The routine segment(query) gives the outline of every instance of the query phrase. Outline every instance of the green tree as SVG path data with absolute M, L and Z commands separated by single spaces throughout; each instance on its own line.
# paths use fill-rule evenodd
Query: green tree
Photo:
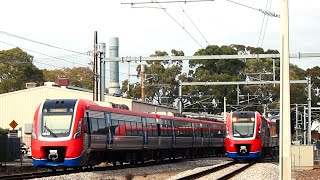
M 73 68 L 67 68 L 51 70 L 43 70 L 44 77 L 45 81 L 48 81 L 55 82 L 57 78 L 61 77 L 65 78 L 69 78 L 70 82 L 70 85 L 73 86 L 88 89 L 92 90 L 93 88 L 92 75 L 93 73 L 91 69 L 87 67 L 77 67 Z
M 33 61 L 33 57 L 20 49 L 21 48 L 12 48 L 14 49 L 0 51 L 0 94 L 20 90 L 26 88 L 25 84 L 31 82 L 37 83 L 38 85 L 42 85 L 44 80 L 42 71 L 35 66 L 32 62 Z
M 200 60 L 189 60 L 189 67 L 194 69 L 188 72 L 191 77 L 189 79 L 195 82 L 210 82 L 235 81 L 244 80 L 244 77 L 242 75 L 243 68 L 245 67 L 245 62 L 241 60 L 235 59 L 229 59 L 211 60 L 204 59 Z M 215 105 L 211 103 L 213 99 L 218 100 L 221 102 L 223 101 L 223 97 L 227 97 L 230 102 L 235 103 L 236 98 L 231 98 L 236 96 L 236 91 L 231 89 L 235 87 L 225 86 L 194 86 L 192 87 L 188 87 L 189 104 L 195 104 L 193 105 L 184 104 L 190 108 L 189 111 L 206 111 L 212 113 L 215 109 Z M 239 52 L 245 53 L 245 49 L 244 46 L 240 45 L 222 46 L 220 47 L 216 45 L 211 45 L 203 49 L 198 50 L 194 55 L 234 55 L 239 54 Z M 223 109 L 223 103 L 218 104 L 218 109 Z M 183 93 L 187 89 L 183 87 Z M 207 102 L 205 103 L 199 103 L 197 102 Z
M 155 101 L 159 104 L 163 104 L 162 97 L 169 97 L 168 104 L 172 105 L 175 99 L 178 95 L 178 86 L 179 76 L 182 70 L 182 61 L 170 61 L 165 60 L 161 61 L 147 61 L 146 71 L 145 90 L 145 97 L 150 101 Z M 122 91 L 127 93 L 129 98 L 141 98 L 141 82 L 139 82 L 134 85 L 130 85 L 130 93 L 126 92 L 127 91 L 127 87 L 128 81 L 122 81 Z M 160 56 L 168 56 L 168 53 L 164 51 L 155 51 L 155 53 L 151 55 L 151 57 Z M 184 55 L 183 51 L 178 51 L 172 48 L 171 53 L 172 56 L 182 56 Z M 138 65 L 137 69 L 138 77 L 140 77 L 141 65 Z
M 0 135 L 5 135 L 9 133 L 9 129 L 4 129 L 0 127 Z
M 314 66 L 316 67 L 310 68 L 306 70 L 309 76 L 311 77 L 312 85 L 314 89 L 319 88 L 320 88 L 320 67 L 318 66 Z

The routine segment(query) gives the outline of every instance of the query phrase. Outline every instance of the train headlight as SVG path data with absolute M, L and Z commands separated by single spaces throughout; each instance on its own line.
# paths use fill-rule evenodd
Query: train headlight
M 36 134 L 35 135 L 34 131 L 35 133 L 34 124 L 32 124 L 32 128 L 31 137 L 33 139 L 37 139 Z
M 31 134 L 31 138 L 33 139 L 37 139 L 36 135 L 33 131 Z
M 261 138 L 261 124 L 259 127 L 258 134 L 257 138 Z
M 77 130 L 75 134 L 74 135 L 74 139 L 79 138 L 81 136 L 82 126 L 82 118 L 81 118 L 78 123 Z

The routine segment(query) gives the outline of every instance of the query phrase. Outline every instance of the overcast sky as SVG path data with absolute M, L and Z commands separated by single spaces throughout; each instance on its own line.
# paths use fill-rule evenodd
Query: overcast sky
M 280 50 L 280 18 L 266 17 L 260 12 L 253 9 L 267 9 L 271 3 L 270 10 L 280 15 L 280 0 L 232 0 L 249 7 L 239 5 L 226 0 L 218 0 L 206 2 L 197 2 L 161 4 L 167 10 L 160 9 L 158 4 L 144 4 L 133 6 L 138 8 L 133 8 L 129 5 L 121 4 L 132 2 L 151 2 L 151 0 L 39 0 L 1 0 L 0 50 L 6 50 L 17 46 L 34 56 L 36 67 L 51 69 L 66 67 L 85 66 L 91 61 L 91 57 L 39 44 L 11 36 L 15 35 L 50 45 L 78 52 L 85 53 L 93 49 L 93 39 L 94 31 L 98 31 L 98 42 L 106 42 L 107 48 L 110 37 L 119 37 L 120 48 L 119 56 L 148 56 L 158 50 L 169 52 L 173 49 L 184 51 L 187 56 L 193 55 L 198 49 L 205 48 L 208 44 L 219 45 L 241 44 L 247 46 L 262 46 L 265 50 L 270 49 Z M 289 10 L 290 52 L 320 52 L 320 25 L 319 21 L 320 17 L 320 0 L 289 0 Z M 320 58 L 310 58 L 290 61 L 304 69 L 319 65 Z M 126 63 L 120 64 L 121 80 L 126 79 L 128 68 Z M 131 64 L 133 74 L 136 65 Z M 155 8 L 141 8 L 143 6 L 151 6 Z M 264 21 L 265 27 L 261 28 Z M 261 33 L 261 29 L 266 31 Z

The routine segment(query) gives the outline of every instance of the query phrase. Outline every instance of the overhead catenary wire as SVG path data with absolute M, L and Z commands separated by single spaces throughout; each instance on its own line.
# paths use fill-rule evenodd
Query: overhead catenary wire
M 72 50 L 71 50 L 64 48 L 56 46 L 41 42 L 37 41 L 27 38 L 20 36 L 10 33 L 4 31 L 0 31 L 0 34 L 2 34 L 13 37 L 24 40 L 39 44 L 53 48 L 59 49 L 62 50 L 71 52 L 83 55 L 90 56 L 86 53 L 80 52 Z
M 19 47 L 21 49 L 36 53 L 52 58 L 57 59 L 62 61 L 66 61 L 72 63 L 80 65 L 83 65 L 87 67 L 91 67 L 90 65 L 77 63 L 60 58 L 52 56 L 42 53 L 32 50 L 25 48 Z M 34 60 L 33 61 L 33 62 L 46 65 L 59 68 L 65 68 L 60 66 L 59 66 L 46 63 L 40 62 L 40 61 L 36 59 Z M 19 46 L 17 46 L 13 44 L 2 41 L 0 41 L 0 43 L 6 44 L 12 46 L 17 47 Z M 129 73 L 119 72 L 119 74 L 123 74 L 127 75 Z M 107 69 L 106 69 L 106 71 L 113 72 L 115 72 Z
M 206 42 L 208 45 L 208 46 L 212 46 L 211 45 L 208 41 L 203 34 L 195 24 L 188 14 L 186 13 L 185 9 L 183 9 L 181 5 L 180 6 L 180 2 L 179 4 L 180 8 L 184 11 L 183 12 L 187 17 L 192 24 L 196 29 L 198 32 Z M 201 49 L 206 49 L 201 46 L 201 45 L 199 46 L 203 48 Z M 212 56 L 211 53 L 210 56 Z M 220 56 L 219 54 L 218 56 Z
M 264 13 L 262 22 L 261 26 L 258 40 L 256 48 L 257 47 L 258 49 L 260 42 L 260 41 L 263 31 L 263 27 L 265 26 L 265 22 L 266 14 L 265 15 Z M 267 0 L 266 4 L 265 9 L 267 9 L 269 0 Z
M 90 65 L 78 63 L 71 61 L 56 57 L 52 56 L 39 52 L 29 49 L 20 47 L 13 44 L 2 41 L 0 41 L 0 43 L 6 44 L 12 46 L 21 48 L 21 49 L 36 53 L 41 55 L 49 57 L 55 59 L 68 62 L 71 63 L 80 65 L 84 66 L 88 66 Z
M 167 1 L 158 1 L 154 0 L 156 1 L 141 2 L 127 3 L 120 3 L 123 4 L 128 4 L 132 5 L 139 4 L 153 4 L 158 3 L 156 4 L 169 3 L 181 3 L 179 2 L 188 3 L 197 2 L 201 2 L 216 1 L 214 0 L 183 0 Z
M 179 2 L 179 5 L 183 12 L 187 17 L 189 20 L 199 33 L 209 46 L 210 44 L 203 34 L 195 24 L 188 14 L 186 13 L 185 8 L 184 10 L 180 3 Z
M 261 43 L 261 47 L 262 47 L 265 35 L 266 31 L 266 30 L 268 23 L 269 16 L 267 16 L 266 23 L 262 38 Z M 270 2 L 268 10 L 270 10 L 271 6 L 272 0 L 270 0 Z
M 204 49 L 204 47 L 190 34 L 185 28 L 185 27 L 180 24 L 172 15 L 168 13 L 166 9 L 161 6 L 161 4 L 158 4 L 158 5 L 171 19 L 175 22 L 189 35 L 200 47 Z M 156 0 L 154 1 L 157 2 Z

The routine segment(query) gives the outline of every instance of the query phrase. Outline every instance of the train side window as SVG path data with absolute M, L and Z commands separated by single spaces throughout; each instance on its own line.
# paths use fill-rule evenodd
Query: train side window
M 137 128 L 136 126 L 137 134 L 137 135 L 142 136 L 143 135 L 143 131 L 142 124 L 141 122 L 137 122 Z
M 168 120 L 167 123 L 167 132 L 168 136 L 173 136 L 172 123 L 172 121 Z
M 89 123 L 87 122 L 90 122 L 90 118 L 88 117 L 86 117 L 84 123 L 84 133 L 89 133 L 90 131 L 89 127 Z
M 168 136 L 168 129 L 167 125 L 163 124 L 158 126 L 161 126 L 159 127 L 161 131 L 161 136 L 166 137 Z
M 138 136 L 139 134 L 138 127 L 137 129 L 138 125 L 137 124 L 139 123 L 135 122 L 131 122 L 132 126 L 132 133 L 134 136 Z
M 98 121 L 98 125 L 99 129 L 98 130 L 98 134 L 106 134 L 107 133 L 106 122 L 105 124 L 105 119 L 99 118 Z
M 124 121 L 126 130 L 126 135 L 130 136 L 134 134 L 132 134 L 132 129 L 131 122 L 129 121 Z
M 151 124 L 147 124 L 146 126 L 147 134 L 150 138 L 152 135 L 152 128 Z
M 91 118 L 91 134 L 98 134 L 98 123 L 96 118 Z
M 125 132 L 126 127 L 124 126 L 127 126 L 123 123 L 121 124 L 120 124 L 116 127 L 115 132 L 116 135 L 120 135 L 125 136 L 126 134 L 126 130 Z

